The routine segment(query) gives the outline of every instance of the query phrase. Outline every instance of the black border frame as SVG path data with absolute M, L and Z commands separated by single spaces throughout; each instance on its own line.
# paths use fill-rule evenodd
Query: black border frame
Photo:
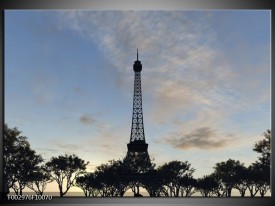
M 88 9 L 93 10 L 227 10 L 232 9 L 245 10 L 249 9 L 264 10 L 271 10 L 271 27 L 275 19 L 272 13 L 272 9 L 271 0 L 187 0 L 109 0 L 49 0 L 45 1 L 41 0 L 1 0 L 0 5 L 1 10 L 0 13 L 0 42 L 1 47 L 0 54 L 0 113 L 1 117 L 0 122 L 0 129 L 1 133 L 0 138 L 0 194 L 3 190 L 3 136 L 4 114 L 4 30 L 4 10 L 14 10 L 18 9 L 31 10 L 41 9 L 56 10 Z M 117 205 L 125 204 L 130 205 L 206 205 L 245 205 L 249 204 L 250 206 L 263 205 L 272 205 L 274 198 L 274 193 L 271 197 L 261 198 L 256 197 L 252 198 L 247 197 L 243 198 L 236 197 L 226 198 L 169 198 L 90 198 L 74 197 L 56 198 L 50 201 L 15 201 L 3 202 L 7 204 L 33 205 L 67 204 L 72 205 L 86 204 L 101 205 L 108 205 L 112 204 Z M 274 56 L 273 50 L 274 46 L 272 41 L 273 33 L 272 31 L 271 42 L 271 81 L 274 76 L 273 69 L 272 60 Z M 271 104 L 271 131 L 274 131 L 275 127 L 273 124 L 274 108 L 273 104 Z M 275 84 L 273 80 L 271 83 L 271 102 L 274 102 L 274 97 L 272 89 Z M 272 152 L 271 164 L 275 166 L 275 159 Z M 274 179 L 271 179 L 271 188 L 275 187 Z M 274 141 L 271 141 L 272 147 L 274 149 Z M 0 200 L 1 204 L 4 200 Z

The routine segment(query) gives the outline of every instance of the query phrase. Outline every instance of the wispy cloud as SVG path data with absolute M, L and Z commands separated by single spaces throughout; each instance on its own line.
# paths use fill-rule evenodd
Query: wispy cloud
M 89 126 L 96 128 L 98 132 L 99 131 L 106 130 L 108 128 L 108 124 L 104 122 L 101 118 L 103 115 L 101 112 L 96 112 L 98 113 L 90 114 L 84 114 L 79 117 L 79 121 L 82 125 Z
M 51 157 L 57 155 L 58 155 L 60 154 L 60 150 L 58 149 L 46 147 L 40 147 L 36 148 L 37 150 L 38 152 L 39 150 L 38 154 L 42 155 L 42 156 L 46 162 L 47 161 L 50 160 Z
M 171 145 L 172 146 L 177 149 L 181 149 L 186 150 L 193 149 L 212 150 L 221 149 L 230 145 L 234 144 L 236 140 L 233 134 L 223 134 L 220 132 L 212 129 L 208 127 L 201 127 L 203 128 L 198 128 L 194 130 L 190 133 L 179 132 L 173 133 L 168 137 L 164 139 L 164 142 Z
M 84 115 L 80 117 L 79 120 L 81 123 L 89 125 L 94 125 L 96 121 L 91 115 Z
M 55 76 L 51 74 L 43 72 L 38 69 L 30 78 L 31 78 L 30 88 L 30 92 L 34 95 L 35 99 L 39 104 L 44 106 L 52 103 L 56 96 L 56 87 L 59 83 L 58 78 Z
M 64 140 L 60 138 L 58 139 L 52 139 L 51 142 L 53 151 L 59 151 L 59 154 L 57 155 L 64 154 L 73 154 L 77 152 L 87 152 L 89 151 L 89 147 L 87 147 L 83 141 L 84 140 L 79 141 L 79 142 L 72 140 L 71 139 L 67 141 L 62 141 Z M 49 150 L 48 150 L 49 152 L 51 151 Z
M 55 146 L 62 149 L 74 151 L 78 150 L 82 150 L 83 148 L 78 145 L 74 144 L 67 143 L 63 142 L 61 142 L 63 143 L 59 142 L 55 144 Z
M 263 95 L 262 99 L 266 98 L 270 92 L 267 81 L 266 87 L 260 85 L 266 73 L 260 73 L 259 67 L 269 69 L 268 63 L 261 63 L 257 66 L 246 63 L 250 55 L 243 55 L 244 51 L 249 54 L 249 47 L 239 46 L 228 58 L 228 52 L 224 52 L 221 42 L 216 41 L 217 31 L 212 25 L 214 16 L 210 12 L 156 11 L 75 11 L 67 12 L 59 12 L 60 24 L 65 28 L 70 28 L 86 39 L 94 42 L 109 58 L 118 71 L 124 72 L 124 81 L 119 82 L 127 89 L 133 81 L 125 81 L 133 74 L 129 72 L 128 66 L 133 60 L 136 46 L 140 48 L 140 54 L 144 68 L 143 80 L 144 95 L 148 95 L 152 101 L 149 105 L 150 119 L 158 123 L 169 123 L 176 115 L 183 114 L 188 110 L 192 110 L 196 105 L 196 110 L 204 110 L 210 107 L 216 110 L 228 108 L 233 112 L 258 104 L 260 100 L 254 95 Z M 233 63 L 238 59 L 238 64 Z M 244 59 L 240 60 L 240 54 Z
M 146 64 L 148 69 L 156 69 L 160 72 L 164 66 L 172 62 L 175 63 L 177 59 L 184 60 L 191 56 L 190 50 L 196 49 L 198 52 L 200 47 L 205 47 L 209 41 L 215 37 L 207 24 L 208 16 L 206 11 L 203 16 L 190 12 L 176 12 L 141 11 L 94 11 L 90 12 L 86 11 L 73 11 L 69 12 L 60 12 L 60 23 L 62 27 L 69 28 L 75 31 L 84 38 L 90 40 L 99 45 L 99 48 L 105 52 L 110 57 L 115 57 L 110 59 L 119 70 L 126 71 L 125 65 L 129 65 L 129 61 L 133 61 L 133 56 L 136 47 L 140 47 L 142 59 Z M 205 56 L 210 54 L 204 53 Z M 165 65 L 161 64 L 166 61 Z M 198 48 L 196 47 L 202 45 Z
M 78 94 L 83 94 L 84 92 L 84 90 L 80 87 L 77 87 L 73 88 L 73 91 Z
M 59 150 L 52 148 L 38 148 L 39 151 L 45 151 L 53 153 L 59 152 Z

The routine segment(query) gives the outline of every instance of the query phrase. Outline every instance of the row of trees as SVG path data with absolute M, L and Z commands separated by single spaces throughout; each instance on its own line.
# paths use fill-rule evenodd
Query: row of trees
M 86 196 L 93 197 L 124 196 L 126 191 L 131 189 L 135 196 L 141 196 L 139 191 L 140 187 L 144 188 L 151 196 L 164 196 L 169 197 L 190 196 L 197 192 L 206 197 L 214 196 L 223 197 L 230 197 L 233 189 L 237 189 L 243 198 L 248 190 L 252 198 L 257 194 L 264 197 L 268 190 L 270 190 L 270 146 L 271 132 L 269 129 L 263 134 L 264 138 L 253 146 L 253 150 L 260 154 L 259 159 L 247 167 L 244 164 L 237 160 L 230 159 L 224 162 L 216 163 L 214 167 L 214 173 L 195 179 L 193 176 L 194 169 L 189 162 L 172 161 L 156 168 L 154 164 L 150 166 L 146 173 L 135 172 L 137 168 L 129 163 L 125 164 L 126 160 L 113 160 L 105 164 L 98 166 L 94 172 L 86 172 L 86 166 L 90 163 L 85 161 L 74 155 L 61 155 L 57 157 L 53 157 L 47 162 L 31 148 L 27 138 L 20 135 L 21 132 L 16 128 L 9 128 L 5 123 L 4 130 L 4 171 L 7 190 L 13 189 L 16 194 L 22 194 L 26 187 L 41 195 L 45 190 L 48 183 L 55 181 L 58 185 L 60 197 L 63 197 L 73 185 L 81 188 Z
M 140 186 L 146 189 L 150 196 L 183 197 L 188 197 L 197 192 L 201 193 L 202 196 L 207 197 L 215 196 L 222 197 L 231 197 L 231 192 L 233 188 L 238 190 L 241 196 L 244 197 L 247 190 L 249 191 L 251 197 L 253 197 L 259 192 L 260 196 L 264 197 L 267 192 L 270 188 L 269 168 L 264 168 L 258 161 L 248 167 L 236 160 L 230 159 L 225 162 L 217 163 L 214 168 L 214 172 L 210 175 L 206 175 L 201 178 L 195 179 L 191 174 L 195 171 L 188 162 L 172 161 L 161 166 L 145 175 L 139 175 L 131 174 L 128 176 L 123 173 L 123 168 L 124 166 L 122 161 L 110 161 L 109 164 L 102 165 L 93 173 L 88 173 L 76 179 L 76 185 L 84 191 L 85 196 L 123 196 L 128 189 L 132 189 L 133 193 L 138 197 L 139 191 L 134 190 Z

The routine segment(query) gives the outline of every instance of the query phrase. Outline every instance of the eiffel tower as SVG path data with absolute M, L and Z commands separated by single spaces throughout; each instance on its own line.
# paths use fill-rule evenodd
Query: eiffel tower
M 128 150 L 125 158 L 124 159 L 124 164 L 128 169 L 128 173 L 132 179 L 134 187 L 132 189 L 135 195 L 139 195 L 140 180 L 146 176 L 148 176 L 148 173 L 153 170 L 154 166 L 151 161 L 148 152 L 148 145 L 145 140 L 145 136 L 143 120 L 142 101 L 141 77 L 142 65 L 138 58 L 138 48 L 137 51 L 137 60 L 134 62 L 133 69 L 135 73 L 134 82 L 133 108 L 130 141 L 127 145 Z

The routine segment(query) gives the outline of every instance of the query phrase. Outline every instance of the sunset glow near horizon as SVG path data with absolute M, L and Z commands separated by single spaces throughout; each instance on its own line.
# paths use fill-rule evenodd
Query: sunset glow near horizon
M 136 59 L 136 49 L 139 48 L 139 59 L 144 67 L 141 74 L 145 138 L 149 145 L 148 152 L 154 163 L 158 166 L 173 160 L 188 161 L 195 170 L 194 177 L 201 177 L 212 172 L 216 163 L 230 159 L 240 160 L 247 166 L 256 161 L 259 154 L 252 150 L 254 143 L 262 139 L 262 133 L 271 128 L 271 56 L 270 11 L 236 11 L 68 11 L 10 11 L 5 11 L 5 121 L 10 128 L 16 127 L 21 131 L 23 136 L 27 136 L 32 148 L 47 161 L 53 156 L 68 154 L 75 154 L 89 163 L 87 170 L 94 171 L 95 167 L 114 159 L 123 159 L 126 154 L 130 136 L 133 100 L 134 80 L 133 64 Z

